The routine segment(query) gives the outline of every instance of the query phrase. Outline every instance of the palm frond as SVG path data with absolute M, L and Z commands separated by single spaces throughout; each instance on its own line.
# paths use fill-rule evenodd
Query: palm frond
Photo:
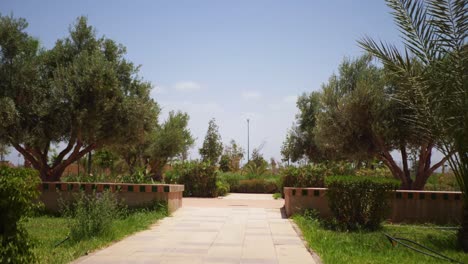
M 402 0 L 387 0 L 387 5 L 393 10 L 392 14 L 402 36 L 405 41 L 405 47 L 411 51 L 416 56 L 425 64 L 427 64 L 434 59 L 434 29 L 428 24 L 429 18 L 427 8 L 422 1 Z

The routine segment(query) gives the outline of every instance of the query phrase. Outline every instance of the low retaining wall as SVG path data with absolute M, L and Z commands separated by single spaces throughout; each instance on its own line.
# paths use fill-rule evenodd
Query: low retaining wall
M 438 224 L 459 223 L 462 215 L 462 196 L 461 192 L 418 191 L 396 190 L 392 196 L 391 201 L 392 210 L 388 220 L 392 222 L 423 223 L 429 222 Z M 328 200 L 326 196 L 327 188 L 300 188 L 284 187 L 285 203 L 285 209 L 287 216 L 302 212 L 306 209 L 313 209 L 317 210 L 321 217 L 330 217 L 331 213 L 328 204 Z
M 39 199 L 44 203 L 46 209 L 52 211 L 59 211 L 59 199 L 66 201 L 71 201 L 73 198 L 73 194 L 81 190 L 87 193 L 98 192 L 103 192 L 105 189 L 115 193 L 128 207 L 137 207 L 146 205 L 155 201 L 166 201 L 168 206 L 169 213 L 173 212 L 182 206 L 182 194 L 184 190 L 184 185 L 162 184 L 137 184 L 115 183 L 89 183 L 69 182 L 65 183 L 59 182 L 43 182 L 39 187 L 41 194 Z

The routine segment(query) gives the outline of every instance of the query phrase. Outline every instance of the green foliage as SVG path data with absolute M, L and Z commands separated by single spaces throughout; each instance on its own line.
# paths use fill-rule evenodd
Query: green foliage
M 277 192 L 273 194 L 273 198 L 276 200 L 282 198 L 282 194 L 279 192 Z
M 249 162 L 243 167 L 242 172 L 248 176 L 246 177 L 250 179 L 255 178 L 264 178 L 264 174 L 265 175 L 269 172 L 268 167 L 268 163 L 264 158 L 260 151 L 263 146 L 262 144 L 261 146 L 253 149 L 251 158 Z
M 218 174 L 218 178 L 227 183 L 230 187 L 230 191 L 233 192 L 237 192 L 238 190 L 239 181 L 242 180 L 247 179 L 246 175 L 236 172 L 219 172 Z
M 39 195 L 38 189 L 39 179 L 36 171 L 28 169 L 19 169 L 0 166 L 0 263 L 31 263 L 35 261 L 35 257 L 32 250 L 33 245 L 29 236 L 25 230 L 22 223 L 25 218 L 31 215 L 38 206 L 34 201 Z
M 171 111 L 167 120 L 159 127 L 153 133 L 150 138 L 150 143 L 146 153 L 151 169 L 151 174 L 158 180 L 162 180 L 162 170 L 169 160 L 179 155 L 185 157 L 189 147 L 193 145 L 194 140 L 188 127 L 189 117 L 188 113 L 176 112 Z
M 363 229 L 374 230 L 378 228 L 389 212 L 390 208 L 389 200 L 391 191 L 397 189 L 399 185 L 398 181 L 393 179 L 373 177 L 353 176 L 330 176 L 325 179 L 325 183 L 328 189 L 327 194 L 330 209 L 332 213 L 333 217 L 331 224 L 334 228 L 341 230 L 352 230 Z
M 278 187 L 276 183 L 273 181 L 271 181 L 261 178 L 257 179 L 254 179 L 240 180 L 236 186 L 235 185 L 235 189 L 232 189 L 233 192 L 246 193 L 274 193 L 278 191 Z
M 190 161 L 188 162 L 182 162 L 174 164 L 172 170 L 167 172 L 165 176 L 165 182 L 175 184 L 184 184 L 185 187 L 184 192 L 185 197 L 217 197 L 217 172 L 215 167 L 209 163 L 196 161 Z
M 457 182 L 457 180 L 454 174 L 452 173 L 434 173 L 429 178 L 427 183 L 425 187 L 425 190 L 441 191 L 460 191 L 460 187 Z
M 210 119 L 208 129 L 202 147 L 198 150 L 204 162 L 208 162 L 214 165 L 218 162 L 219 158 L 222 153 L 223 147 L 221 140 L 221 137 L 218 131 L 218 127 L 215 122 L 215 119 Z
M 230 192 L 241 193 L 273 193 L 280 190 L 278 185 L 279 177 L 277 175 L 263 174 L 262 175 L 230 172 L 222 173 L 222 172 L 218 174 L 218 179 L 222 180 L 222 181 L 227 183 L 230 187 Z
M 317 120 L 317 115 L 320 108 L 320 98 L 321 94 L 318 92 L 312 92 L 309 94 L 303 93 L 296 102 L 299 112 L 296 116 L 296 122 L 288 132 L 281 148 L 281 153 L 284 161 L 296 162 L 304 158 L 306 158 L 311 161 L 316 162 L 322 161 L 325 157 L 323 152 L 318 148 L 315 137 L 315 131 Z
M 463 193 L 465 207 L 463 225 L 460 234 L 460 239 L 465 251 L 468 251 L 468 188 L 468 49 L 467 41 L 468 23 L 467 0 L 440 1 L 387 0 L 387 4 L 391 8 L 395 23 L 401 31 L 405 50 L 400 50 L 394 45 L 375 41 L 368 37 L 359 41 L 360 46 L 378 58 L 388 70 L 390 75 L 400 87 L 395 98 L 413 111 L 402 116 L 416 128 L 414 135 L 429 142 L 439 142 L 439 148 L 445 155 Z
M 254 178 L 262 176 L 260 175 L 264 175 L 268 172 L 268 168 L 266 167 L 269 165 L 265 162 L 258 162 L 252 161 L 248 163 L 243 167 L 243 173 L 247 175 L 248 178 Z
M 356 176 L 369 176 L 387 178 L 391 178 L 393 177 L 391 171 L 386 167 L 378 167 L 373 169 L 369 168 L 361 168 L 356 170 L 355 172 Z
M 138 183 L 136 184 L 143 183 L 154 183 L 154 181 L 146 175 L 145 170 L 144 168 L 135 168 L 131 174 L 125 174 L 118 177 L 119 181 L 119 182 L 128 183 Z
M 355 173 L 353 166 L 349 163 L 345 162 L 331 162 L 325 163 L 310 164 L 302 166 L 297 167 L 291 166 L 285 168 L 280 172 L 281 178 L 281 184 L 280 182 L 281 190 L 279 191 L 283 192 L 283 187 L 324 187 L 324 181 L 327 176 L 336 175 L 351 175 Z
M 119 175 L 113 174 L 98 174 L 94 175 L 82 174 L 72 174 L 62 177 L 61 180 L 63 182 L 98 182 L 103 183 L 101 182 L 124 183 L 158 183 L 151 178 L 147 176 L 144 168 L 134 168 L 133 173 L 117 174 Z
M 0 142 L 0 162 L 5 161 L 5 156 L 6 156 L 10 153 L 9 146 L 5 143 L 1 141 Z
M 62 213 L 69 218 L 70 236 L 72 240 L 76 241 L 104 235 L 109 232 L 113 222 L 121 216 L 123 206 L 119 204 L 115 194 L 109 191 L 104 191 L 106 192 L 88 194 L 81 192 L 76 194 L 72 203 L 68 204 L 62 204 Z
M 229 156 L 225 154 L 223 154 L 220 159 L 219 164 L 219 169 L 223 172 L 227 172 L 231 170 L 231 165 L 230 167 L 231 160 Z
M 282 181 L 282 187 L 324 187 L 324 180 L 325 176 L 331 175 L 327 168 L 322 164 L 318 164 L 316 165 L 307 165 L 299 167 L 295 167 L 291 166 L 284 169 L 280 173 Z
M 308 215 L 295 215 L 292 217 L 294 221 L 299 227 L 304 238 L 311 249 L 320 256 L 321 261 L 325 264 L 345 263 L 354 264 L 370 263 L 375 264 L 390 264 L 413 263 L 438 264 L 443 263 L 440 259 L 427 256 L 415 251 L 406 248 L 400 245 L 392 246 L 382 233 L 386 233 L 410 239 L 418 243 L 434 250 L 439 253 L 460 261 L 460 263 L 468 263 L 468 254 L 464 253 L 456 243 L 456 230 L 448 230 L 441 226 L 426 225 L 406 225 L 384 224 L 380 232 L 369 232 L 365 231 L 355 232 L 338 232 L 324 227 L 319 219 L 311 211 Z
M 216 182 L 217 197 L 218 196 L 223 196 L 227 195 L 230 191 L 230 187 L 228 183 L 224 181 L 218 179 Z
M 403 237 L 408 238 L 420 244 L 428 247 L 444 255 L 460 261 L 460 263 L 468 263 L 468 254 L 464 253 L 457 245 L 455 231 L 445 230 L 443 226 L 421 225 L 408 225 L 384 224 L 382 228 L 381 232 L 338 232 L 324 227 L 320 221 L 316 217 L 312 211 L 309 215 L 293 215 L 293 219 L 300 229 L 311 250 L 317 253 L 324 264 L 346 263 L 353 264 L 360 264 L 364 263 L 381 264 L 419 263 L 432 264 L 437 264 L 444 263 L 439 259 L 427 256 L 415 251 L 406 248 L 400 245 L 392 246 L 382 233 L 386 233 Z
M 244 156 L 244 152 L 243 148 L 238 145 L 235 141 L 236 140 L 231 140 L 229 145 L 226 145 L 224 149 L 224 155 L 228 157 L 226 158 L 229 159 L 229 171 L 238 171 L 240 168 L 240 161 L 243 157 Z M 221 166 L 221 160 L 220 162 L 220 168 Z
M 93 153 L 93 163 L 97 165 L 101 170 L 108 169 L 112 170 L 116 161 L 117 161 L 118 157 L 115 153 L 109 150 L 105 149 L 100 149 Z
M 159 108 L 150 96 L 151 85 L 138 76 L 139 68 L 125 58 L 126 51 L 124 47 L 107 38 L 97 36 L 94 28 L 89 25 L 86 17 L 79 17 L 70 28 L 69 36 L 55 42 L 55 46 L 49 50 L 40 48 L 38 41 L 30 37 L 26 32 L 27 23 L 22 19 L 0 16 L 0 79 L 10 82 L 0 82 L 0 113 L 1 119 L 0 138 L 7 141 L 30 162 L 32 166 L 40 171 L 42 180 L 57 181 L 66 167 L 91 151 L 100 147 L 121 143 L 136 143 L 151 127 L 159 112 Z M 49 165 L 48 160 L 51 145 L 65 142 L 65 147 L 58 152 L 53 161 Z
M 126 214 L 112 222 L 110 231 L 98 237 L 94 237 L 91 239 L 77 241 L 69 239 L 57 247 L 57 243 L 70 235 L 69 223 L 70 219 L 65 217 L 54 217 L 46 215 L 42 216 L 35 216 L 25 223 L 25 227 L 34 241 L 39 241 L 33 251 L 37 256 L 38 263 L 43 264 L 53 263 L 56 264 L 69 263 L 76 259 L 96 250 L 104 248 L 136 232 L 146 230 L 158 220 L 167 216 L 167 208 L 163 205 L 159 206 L 155 205 L 148 209 L 137 209 L 127 210 Z

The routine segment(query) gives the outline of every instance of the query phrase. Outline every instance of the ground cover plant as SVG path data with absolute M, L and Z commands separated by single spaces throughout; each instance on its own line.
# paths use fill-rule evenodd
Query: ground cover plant
M 301 215 L 296 215 L 292 218 L 300 228 L 305 239 L 313 251 L 317 253 L 325 264 L 332 263 L 354 263 L 358 264 L 367 263 L 381 264 L 418 263 L 446 263 L 444 261 L 423 255 L 400 245 L 393 247 L 387 239 L 384 234 L 385 233 L 411 239 L 419 243 L 437 251 L 444 255 L 464 263 L 468 263 L 468 254 L 463 253 L 456 241 L 456 230 L 444 229 L 431 225 L 396 225 L 384 224 L 380 230 L 376 232 L 361 231 L 355 232 L 339 232 L 328 229 L 317 219 L 312 217 Z
M 37 257 L 39 263 L 68 263 L 73 260 L 88 253 L 107 246 L 116 241 L 120 240 L 129 235 L 138 231 L 144 230 L 157 221 L 167 216 L 167 212 L 166 207 L 162 206 L 151 209 L 142 209 L 130 211 L 125 215 L 113 221 L 109 227 L 108 231 L 99 236 L 91 237 L 90 238 L 76 241 L 71 239 L 65 241 L 59 245 L 58 244 L 69 236 L 70 232 L 69 223 L 69 219 L 65 217 L 61 217 L 46 215 L 34 217 L 25 223 L 25 228 L 30 235 L 35 246 L 32 250 Z
M 92 194 L 86 194 L 84 191 L 74 194 L 74 201 L 66 203 L 62 201 L 62 215 L 69 219 L 70 234 L 70 238 L 75 241 L 80 241 L 78 240 L 104 235 L 110 231 L 113 221 L 114 221 L 122 217 L 127 209 L 123 204 L 120 204 L 114 193 L 107 191 L 100 193 L 93 192 Z

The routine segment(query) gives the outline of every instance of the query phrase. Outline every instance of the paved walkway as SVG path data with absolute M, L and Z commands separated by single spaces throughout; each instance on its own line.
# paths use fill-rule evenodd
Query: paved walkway
M 288 219 L 282 218 L 280 208 L 285 203 L 281 200 L 273 200 L 270 195 L 233 194 L 221 199 L 184 198 L 184 206 L 171 216 L 160 221 L 149 229 L 131 236 L 109 247 L 77 260 L 76 263 L 187 263 L 191 264 L 204 263 L 257 263 L 262 264 L 279 263 L 298 264 L 317 263 L 304 245 Z

